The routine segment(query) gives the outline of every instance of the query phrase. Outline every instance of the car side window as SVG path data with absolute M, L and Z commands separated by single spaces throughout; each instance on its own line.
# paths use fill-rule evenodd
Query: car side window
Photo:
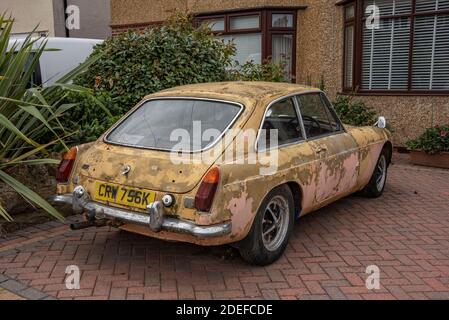
M 262 149 L 267 148 L 271 148 L 276 146 L 276 142 L 272 141 L 273 137 L 273 130 L 276 130 L 278 138 L 277 145 L 284 145 L 304 139 L 295 106 L 293 99 L 290 98 L 274 103 L 266 112 L 264 120 L 261 128 L 262 130 L 258 143 L 258 147 Z
M 322 100 L 326 107 L 326 109 L 328 113 L 330 122 L 334 129 L 334 131 L 341 131 L 342 129 L 342 125 L 340 119 L 339 119 L 333 106 L 327 97 L 324 93 L 319 94 L 321 95 Z
M 301 115 L 306 133 L 307 137 L 312 138 L 319 136 L 329 134 L 338 131 L 337 126 L 335 120 L 329 113 L 328 109 L 323 100 L 320 93 L 313 93 L 309 94 L 304 94 L 297 96 L 298 101 L 300 108 Z

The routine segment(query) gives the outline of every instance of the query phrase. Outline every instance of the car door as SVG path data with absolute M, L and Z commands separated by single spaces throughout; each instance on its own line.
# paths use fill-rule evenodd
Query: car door
M 260 128 L 261 129 L 258 141 L 257 148 L 258 152 L 264 152 L 264 150 L 277 150 L 277 154 L 276 158 L 278 162 L 275 175 L 282 177 L 283 182 L 297 182 L 301 187 L 303 198 L 301 212 L 309 212 L 313 205 L 313 201 L 315 188 L 312 184 L 312 177 L 316 175 L 317 170 L 316 165 L 316 156 L 314 151 L 306 140 L 303 127 L 299 115 L 299 109 L 295 97 L 289 97 L 273 102 L 267 109 Z M 275 136 L 271 135 L 275 132 Z
M 338 118 L 329 101 L 322 92 L 312 92 L 297 96 L 300 112 L 308 142 L 314 151 L 318 160 L 318 168 L 315 183 L 316 188 L 314 202 L 318 206 L 333 199 L 343 196 L 352 192 L 356 185 L 357 180 L 359 163 L 358 150 L 358 145 L 351 135 L 347 133 Z

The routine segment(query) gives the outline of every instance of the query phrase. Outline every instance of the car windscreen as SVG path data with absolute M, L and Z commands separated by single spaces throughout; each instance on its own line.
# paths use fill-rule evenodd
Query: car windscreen
M 124 145 L 153 149 L 168 150 L 197 151 L 205 149 L 215 143 L 236 118 L 242 108 L 240 105 L 221 101 L 194 99 L 158 99 L 146 101 L 112 130 L 106 138 L 107 142 Z

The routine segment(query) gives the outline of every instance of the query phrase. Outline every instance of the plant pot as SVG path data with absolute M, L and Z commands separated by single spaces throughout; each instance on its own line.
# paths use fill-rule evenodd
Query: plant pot
M 449 152 L 444 152 L 437 154 L 430 155 L 423 151 L 411 151 L 410 155 L 411 159 L 411 162 L 416 165 L 444 168 L 449 169 Z

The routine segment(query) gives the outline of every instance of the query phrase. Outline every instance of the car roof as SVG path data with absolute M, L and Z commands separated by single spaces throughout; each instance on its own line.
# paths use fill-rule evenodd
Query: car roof
M 321 91 L 316 88 L 291 83 L 279 82 L 245 81 L 236 81 L 234 82 L 225 82 L 205 83 L 181 86 L 161 91 L 157 93 L 147 96 L 146 99 L 158 97 L 193 97 L 219 99 L 246 104 L 250 103 L 254 105 L 258 102 L 263 100 L 268 102 L 284 96 L 297 93 L 314 92 Z

